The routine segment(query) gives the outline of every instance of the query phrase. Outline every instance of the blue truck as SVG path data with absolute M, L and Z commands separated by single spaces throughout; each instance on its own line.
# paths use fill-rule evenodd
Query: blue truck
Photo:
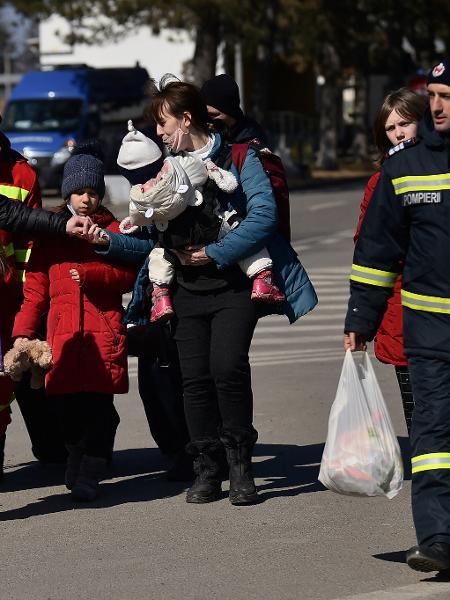
M 49 70 L 33 71 L 25 74 L 13 91 L 6 105 L 3 116 L 2 129 L 10 140 L 13 148 L 25 156 L 37 171 L 42 189 L 59 188 L 63 167 L 75 145 L 87 139 L 99 138 L 104 152 L 105 168 L 107 173 L 117 173 L 116 159 L 121 140 L 125 133 L 128 119 L 132 119 L 138 123 L 144 120 L 146 89 L 149 79 L 147 70 L 138 66 L 130 68 L 92 68 L 84 66 L 56 68 Z

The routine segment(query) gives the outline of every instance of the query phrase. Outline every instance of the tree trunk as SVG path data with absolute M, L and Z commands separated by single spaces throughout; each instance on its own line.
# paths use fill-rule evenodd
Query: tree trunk
M 355 133 L 350 150 L 351 153 L 356 159 L 363 160 L 367 159 L 368 155 L 368 146 L 367 133 L 368 129 L 367 118 L 368 109 L 367 98 L 367 78 L 361 73 L 356 72 L 355 80 L 355 98 L 354 115 Z
M 325 43 L 321 46 L 321 50 L 318 62 L 318 70 L 325 80 L 324 84 L 320 87 L 319 106 L 319 148 L 316 160 L 316 167 L 324 169 L 337 169 L 337 141 L 338 119 L 339 94 L 341 93 L 340 78 L 340 62 L 339 57 L 334 47 L 330 43 Z
M 199 15 L 199 21 L 197 25 L 195 37 L 195 49 L 193 58 L 190 67 L 188 77 L 195 85 L 200 86 L 207 80 L 211 78 L 215 75 L 217 59 L 217 51 L 220 41 L 220 23 L 217 12 L 209 9 L 202 11 Z

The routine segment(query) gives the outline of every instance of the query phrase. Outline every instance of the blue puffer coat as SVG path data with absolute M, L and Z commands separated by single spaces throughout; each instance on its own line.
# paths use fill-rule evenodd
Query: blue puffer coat
M 219 200 L 223 207 L 228 206 L 246 215 L 237 228 L 228 233 L 224 238 L 206 247 L 206 253 L 216 264 L 219 269 L 230 266 L 267 247 L 273 261 L 273 270 L 276 283 L 286 296 L 286 302 L 278 308 L 274 305 L 264 305 L 265 314 L 269 314 L 275 310 L 287 315 L 291 323 L 314 308 L 317 303 L 317 296 L 306 272 L 291 245 L 277 233 L 277 209 L 270 181 L 254 151 L 250 149 L 240 172 L 232 165 L 231 170 L 240 184 L 235 193 L 231 194 L 219 193 Z M 155 238 L 151 229 L 146 240 L 124 235 L 112 234 L 109 249 L 98 251 L 112 258 L 136 262 L 143 262 L 155 243 Z M 126 318 L 128 322 L 139 323 L 145 322 L 147 316 L 140 315 L 144 292 L 142 287 L 148 279 L 146 260 L 138 276 Z M 214 161 L 220 152 L 221 138 L 217 133 L 215 142 L 209 157 Z

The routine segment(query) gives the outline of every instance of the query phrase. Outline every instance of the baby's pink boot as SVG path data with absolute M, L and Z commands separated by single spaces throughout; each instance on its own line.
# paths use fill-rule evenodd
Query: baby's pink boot
M 150 322 L 161 322 L 169 320 L 174 316 L 174 312 L 169 293 L 169 289 L 166 287 L 161 287 L 154 284 L 153 286 L 152 299 L 152 304 L 150 318 Z
M 253 280 L 251 299 L 254 300 L 269 303 L 277 303 L 282 302 L 286 299 L 284 295 L 273 282 L 273 276 L 272 271 L 267 269 L 267 270 L 262 271 L 255 276 Z

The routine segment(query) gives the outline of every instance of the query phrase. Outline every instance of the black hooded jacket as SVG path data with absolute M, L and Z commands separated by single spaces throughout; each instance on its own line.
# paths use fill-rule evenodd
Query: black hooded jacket
M 256 138 L 261 141 L 263 145 L 268 145 L 267 135 L 259 123 L 247 115 L 243 115 L 230 130 L 230 137 L 229 141 L 233 143 L 247 143 Z
M 419 138 L 416 142 L 400 144 L 390 158 L 383 165 L 380 178 L 367 211 L 355 250 L 350 280 L 351 294 L 345 324 L 345 330 L 363 333 L 369 340 L 373 338 L 386 308 L 388 298 L 392 293 L 396 278 L 403 266 L 402 303 L 404 310 L 404 330 L 405 352 L 407 356 L 421 355 L 450 359 L 450 171 L 449 164 L 450 136 L 442 135 L 434 130 L 430 114 L 428 110 L 419 128 Z
M 57 213 L 52 213 L 42 209 L 36 208 L 31 208 L 17 202 L 13 202 L 5 196 L 0 195 L 0 228 L 13 233 L 41 234 L 64 235 L 66 231 L 66 223 L 70 217 L 65 214 Z

